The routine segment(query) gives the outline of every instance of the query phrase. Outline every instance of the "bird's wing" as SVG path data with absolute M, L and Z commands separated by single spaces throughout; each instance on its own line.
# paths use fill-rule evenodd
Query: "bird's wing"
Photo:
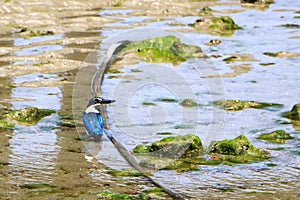
M 83 122 L 86 129 L 88 133 L 88 134 L 93 135 L 102 135 L 103 133 L 103 121 L 101 115 L 98 113 L 85 113 L 84 111 L 83 116 Z

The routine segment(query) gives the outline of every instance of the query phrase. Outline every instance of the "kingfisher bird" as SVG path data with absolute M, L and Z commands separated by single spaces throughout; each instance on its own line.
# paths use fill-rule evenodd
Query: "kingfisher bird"
M 86 109 L 83 113 L 82 120 L 83 118 L 83 123 L 87 132 L 88 135 L 94 137 L 95 140 L 97 141 L 101 140 L 102 136 L 104 132 L 104 124 L 102 116 L 100 112 L 99 106 L 105 104 L 109 104 L 115 102 L 115 100 L 110 100 L 104 99 L 100 97 L 93 97 L 89 102 Z

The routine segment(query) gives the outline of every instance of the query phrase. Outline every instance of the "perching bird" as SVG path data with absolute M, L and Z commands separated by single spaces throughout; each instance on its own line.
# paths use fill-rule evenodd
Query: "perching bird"
M 101 139 L 104 132 L 104 125 L 102 116 L 99 109 L 100 105 L 105 104 L 109 104 L 114 102 L 114 100 L 107 100 L 100 97 L 95 97 L 90 100 L 85 111 L 84 112 L 82 117 L 84 126 L 85 126 L 88 136 L 90 136 L 94 137 L 95 140 L 98 141 Z

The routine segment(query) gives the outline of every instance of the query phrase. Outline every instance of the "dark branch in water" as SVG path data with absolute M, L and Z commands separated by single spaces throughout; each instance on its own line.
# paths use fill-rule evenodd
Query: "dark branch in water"
M 105 130 L 104 132 L 113 144 L 120 154 L 130 165 L 132 167 L 139 172 L 143 173 L 145 178 L 146 178 L 152 183 L 158 187 L 161 188 L 168 194 L 175 199 L 177 199 L 181 200 L 186 199 L 185 197 L 180 194 L 179 194 L 165 186 L 155 180 L 150 176 L 148 176 L 145 169 L 139 165 L 139 164 L 132 155 L 113 135 L 110 131 Z M 114 44 L 110 47 L 108 51 L 105 59 L 99 68 L 94 77 L 91 84 L 92 94 L 92 95 L 96 97 L 100 97 L 101 95 L 101 85 L 103 81 L 103 76 L 105 71 L 109 66 L 110 64 L 114 62 L 117 57 L 117 54 L 130 42 L 128 41 L 121 41 L 119 42 Z M 105 109 L 102 109 L 104 122 L 106 121 L 106 114 Z M 108 125 L 106 123 L 106 128 L 109 129 Z

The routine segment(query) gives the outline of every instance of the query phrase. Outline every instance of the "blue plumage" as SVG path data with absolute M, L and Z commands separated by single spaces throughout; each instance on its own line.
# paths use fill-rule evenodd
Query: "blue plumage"
M 96 136 L 94 135 L 101 136 L 103 133 L 103 129 L 104 129 L 102 116 L 101 115 L 100 113 L 88 113 L 84 112 L 83 115 L 83 122 L 86 129 L 89 135 Z
M 108 104 L 114 102 L 114 100 L 105 100 L 101 98 L 97 97 L 95 98 L 93 98 L 90 100 L 86 110 L 84 112 L 82 117 L 83 123 L 86 129 L 88 135 L 94 137 L 95 140 L 97 140 L 101 139 L 102 136 L 104 131 L 104 126 L 103 119 L 99 110 L 99 109 L 96 108 L 102 104 Z

